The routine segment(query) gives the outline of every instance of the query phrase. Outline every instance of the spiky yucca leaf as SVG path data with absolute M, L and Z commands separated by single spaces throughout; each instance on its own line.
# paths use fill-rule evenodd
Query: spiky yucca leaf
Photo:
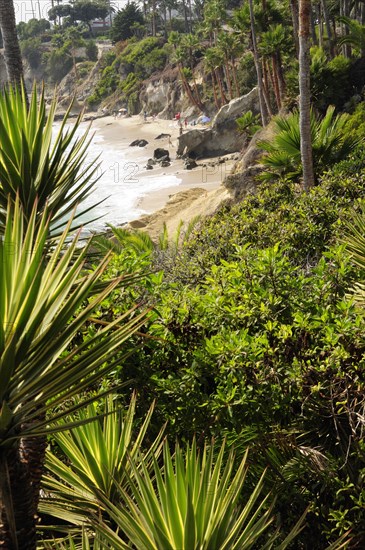
M 131 494 L 122 491 L 126 505 L 119 507 L 105 501 L 105 506 L 112 519 L 129 540 L 129 546 L 122 540 L 105 524 L 95 524 L 97 528 L 116 550 L 128 548 L 131 544 L 140 550 L 202 550 L 211 548 L 223 550 L 243 550 L 251 548 L 265 532 L 273 521 L 272 508 L 268 501 L 268 496 L 261 498 L 264 481 L 263 475 L 245 504 L 239 505 L 247 468 L 247 452 L 233 475 L 234 457 L 232 452 L 224 463 L 224 444 L 220 450 L 214 463 L 214 446 L 206 447 L 199 454 L 195 441 L 183 452 L 177 444 L 174 456 L 171 455 L 168 444 L 164 444 L 162 468 L 155 459 L 152 472 L 142 462 L 142 470 L 137 469 L 132 462 L 133 476 L 129 483 Z M 283 545 L 278 543 L 277 548 L 284 549 L 301 529 L 303 522 L 302 517 Z M 277 531 L 264 541 L 261 548 L 271 548 L 278 535 Z
M 15 203 L 9 202 L 4 236 L 0 244 L 0 447 L 8 446 L 14 439 L 32 435 L 41 435 L 58 430 L 52 423 L 52 418 L 45 418 L 46 412 L 65 399 L 78 394 L 101 378 L 102 374 L 112 369 L 114 362 L 114 352 L 142 323 L 143 315 L 138 315 L 129 320 L 129 312 L 106 326 L 88 341 L 69 351 L 68 347 L 76 333 L 81 329 L 93 310 L 117 285 L 122 283 L 122 277 L 109 284 L 85 307 L 81 307 L 90 295 L 98 279 L 107 266 L 108 258 L 104 259 L 94 271 L 85 276 L 82 272 L 88 249 L 77 250 L 77 235 L 64 251 L 64 246 L 72 218 L 53 251 L 46 257 L 48 249 L 45 245 L 49 229 L 49 215 L 45 209 L 37 224 L 37 203 L 33 206 L 29 219 L 24 216 L 20 201 L 16 198 Z M 63 411 L 53 417 L 61 417 L 67 413 Z
M 43 487 L 47 496 L 40 501 L 40 511 L 76 525 L 87 525 L 92 513 L 101 512 L 103 508 L 99 493 L 116 505 L 120 500 L 120 487 L 126 488 L 127 474 L 132 475 L 130 460 L 134 460 L 138 468 L 138 460 L 143 456 L 145 461 L 151 460 L 152 455 L 158 456 L 162 432 L 142 455 L 140 451 L 153 410 L 152 405 L 138 432 L 132 434 L 137 396 L 133 395 L 128 409 L 124 414 L 116 404 L 112 396 L 108 398 L 105 404 L 104 416 L 102 420 L 96 419 L 97 411 L 95 404 L 90 404 L 86 410 L 80 410 L 76 418 L 77 421 L 95 420 L 80 425 L 69 431 L 63 431 L 54 435 L 54 440 L 63 452 L 64 457 L 63 461 L 48 450 L 46 457 L 46 466 L 48 473 L 43 479 Z
M 15 89 L 8 87 L 0 95 L 0 232 L 5 227 L 7 204 L 9 195 L 14 202 L 18 195 L 25 219 L 29 220 L 36 200 L 37 202 L 37 219 L 47 207 L 51 218 L 50 231 L 54 234 L 60 234 L 75 207 L 91 193 L 98 165 L 85 163 L 87 148 L 92 138 L 88 137 L 88 130 L 80 137 L 75 136 L 82 120 L 82 112 L 67 130 L 69 109 L 62 120 L 58 134 L 54 137 L 54 122 L 57 103 L 55 98 L 47 113 L 43 90 L 38 97 L 36 86 L 33 90 L 28 110 L 26 106 L 24 90 Z M 77 215 L 80 216 L 91 209 L 86 209 Z

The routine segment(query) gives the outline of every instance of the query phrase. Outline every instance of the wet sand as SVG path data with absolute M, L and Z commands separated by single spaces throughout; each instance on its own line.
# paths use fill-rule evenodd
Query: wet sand
M 114 148 L 120 146 L 123 151 L 131 151 L 131 159 L 137 150 L 144 160 L 138 163 L 138 173 L 140 177 L 149 176 L 167 175 L 172 174 L 172 186 L 144 195 L 138 205 L 146 214 L 138 220 L 132 221 L 129 226 L 147 231 L 154 238 L 158 237 L 165 222 L 170 235 L 177 228 L 182 219 L 186 225 L 193 218 L 210 214 L 215 211 L 221 202 L 229 197 L 229 193 L 221 184 L 233 165 L 232 160 L 215 166 L 213 158 L 198 162 L 199 166 L 189 171 L 184 168 L 184 161 L 176 158 L 177 138 L 179 131 L 178 124 L 174 121 L 158 119 L 152 120 L 150 116 L 145 122 L 141 116 L 137 115 L 132 117 L 122 117 L 114 119 L 111 115 L 93 121 L 92 128 L 96 129 L 103 135 L 105 146 L 112 143 Z M 172 163 L 169 167 L 154 166 L 153 170 L 146 170 L 145 166 L 148 158 L 152 158 L 154 150 L 158 147 L 168 149 Z M 149 142 L 144 148 L 129 147 L 130 143 L 137 139 L 144 139 Z M 170 134 L 171 138 L 154 139 L 161 134 Z M 176 176 L 181 182 L 176 185 Z

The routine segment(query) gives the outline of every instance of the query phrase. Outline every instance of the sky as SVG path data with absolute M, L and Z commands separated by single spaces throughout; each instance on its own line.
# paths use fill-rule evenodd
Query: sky
M 34 17 L 38 19 L 43 18 L 47 19 L 47 15 L 48 11 L 52 6 L 51 0 L 14 0 L 14 6 L 16 15 L 16 19 L 17 23 L 21 21 L 27 21 Z M 122 0 L 118 1 L 112 0 L 111 2 L 112 6 L 116 9 L 121 8 L 127 3 L 127 0 Z

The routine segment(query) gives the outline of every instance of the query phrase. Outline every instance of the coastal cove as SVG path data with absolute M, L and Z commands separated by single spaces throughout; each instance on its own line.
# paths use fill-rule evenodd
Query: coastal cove
M 142 117 L 138 116 L 116 118 L 108 116 L 94 120 L 91 127 L 92 139 L 88 160 L 92 161 L 99 155 L 100 168 L 97 174 L 103 173 L 101 179 L 95 183 L 95 190 L 84 204 L 89 206 L 105 199 L 95 210 L 96 217 L 103 216 L 90 226 L 91 231 L 102 232 L 108 224 L 119 225 L 129 223 L 131 227 L 144 229 L 154 237 L 158 236 L 165 222 L 172 232 L 182 219 L 187 222 L 197 215 L 206 215 L 212 213 L 222 201 L 229 197 L 229 193 L 221 184 L 230 171 L 234 161 L 230 157 L 219 164 L 216 158 L 198 162 L 198 166 L 192 170 L 185 170 L 183 159 L 176 159 L 177 139 L 179 129 L 174 121 L 156 119 L 144 121 Z M 153 157 L 154 150 L 159 147 L 169 150 L 171 165 L 167 167 L 155 165 L 151 171 L 146 169 L 147 160 Z M 129 143 L 141 138 L 148 142 L 145 147 L 131 147 Z M 170 138 L 166 136 L 156 140 L 160 134 L 171 134 Z

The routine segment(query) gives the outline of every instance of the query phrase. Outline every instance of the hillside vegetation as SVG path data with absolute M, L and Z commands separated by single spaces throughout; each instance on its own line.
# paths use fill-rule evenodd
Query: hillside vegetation
M 210 114 L 257 86 L 258 109 L 237 116 L 237 130 L 242 136 L 242 150 L 230 186 L 240 201 L 229 200 L 214 214 L 168 236 L 166 229 L 156 243 L 144 232 L 110 227 L 113 236 L 95 235 L 85 248 L 80 247 L 73 207 L 90 193 L 95 166 L 84 167 L 88 138 L 77 133 L 83 115 L 66 131 L 67 114 L 55 139 L 51 135 L 57 104 L 46 105 L 45 94 L 5 87 L 0 96 L 0 546 L 10 549 L 163 550 L 361 549 L 365 547 L 365 308 L 365 101 L 364 94 L 365 14 L 363 4 L 266 1 L 146 2 L 140 8 L 133 2 L 111 15 L 109 2 L 78 0 L 52 6 L 47 19 L 18 24 L 18 32 L 23 54 L 36 77 L 47 79 L 47 92 L 57 83 L 67 101 L 72 94 L 90 110 L 126 108 L 130 114 L 145 110 L 157 115 L 148 94 L 153 86 L 169 89 L 160 105 L 165 117 L 180 109 L 183 117 Z M 103 21 L 100 33 L 92 26 L 96 17 Z

